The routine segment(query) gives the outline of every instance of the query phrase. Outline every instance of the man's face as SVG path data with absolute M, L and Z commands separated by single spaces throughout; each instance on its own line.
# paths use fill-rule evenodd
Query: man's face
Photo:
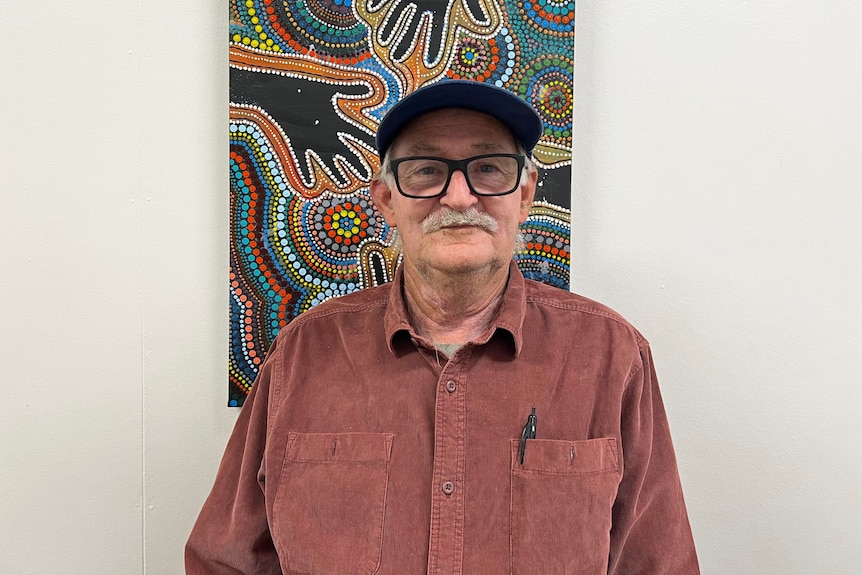
M 388 223 L 399 230 L 405 264 L 424 274 L 432 270 L 453 275 L 495 270 L 507 266 L 512 257 L 519 224 L 526 220 L 534 196 L 537 173 L 532 171 L 522 178 L 518 189 L 506 196 L 485 197 L 472 194 L 461 171 L 452 174 L 446 193 L 437 198 L 415 199 L 400 195 L 393 181 L 391 188 L 381 180 L 372 181 L 371 195 Z M 389 151 L 391 160 L 409 156 L 431 156 L 449 159 L 462 159 L 482 154 L 501 153 L 517 153 L 516 141 L 508 128 L 491 116 L 466 109 L 443 109 L 420 116 L 403 129 Z M 496 232 L 470 225 L 445 226 L 435 231 L 423 231 L 422 224 L 429 216 L 448 210 L 463 212 L 471 208 L 490 216 L 498 223 Z

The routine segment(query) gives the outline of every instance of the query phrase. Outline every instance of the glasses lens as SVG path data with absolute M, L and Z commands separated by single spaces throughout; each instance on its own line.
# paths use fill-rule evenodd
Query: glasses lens
M 442 191 L 448 177 L 448 166 L 444 162 L 433 159 L 408 159 L 398 164 L 397 171 L 398 182 L 402 191 L 408 195 L 422 197 L 429 197 L 437 195 Z
M 473 159 L 467 165 L 468 178 L 475 191 L 480 194 L 492 195 L 510 192 L 517 186 L 519 176 L 518 159 L 511 157 L 501 157 L 492 156 Z

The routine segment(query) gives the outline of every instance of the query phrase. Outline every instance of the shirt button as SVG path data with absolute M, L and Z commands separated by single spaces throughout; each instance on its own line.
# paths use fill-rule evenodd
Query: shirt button
M 450 481 L 445 481 L 442 485 L 442 490 L 444 494 L 448 496 L 452 494 L 454 492 L 455 488 L 454 483 Z
M 447 392 L 452 393 L 456 391 L 457 387 L 456 382 L 452 380 L 448 380 L 445 385 Z

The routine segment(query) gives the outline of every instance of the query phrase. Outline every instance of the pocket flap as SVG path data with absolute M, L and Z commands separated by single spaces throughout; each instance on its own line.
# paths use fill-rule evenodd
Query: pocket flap
M 286 461 L 341 462 L 370 463 L 388 463 L 394 435 L 385 433 L 292 433 L 288 434 L 288 441 L 286 451 Z
M 567 440 L 527 439 L 523 466 L 520 462 L 520 440 L 516 439 L 511 440 L 512 465 L 513 470 L 563 474 L 583 474 L 610 471 L 619 471 L 619 463 L 617 455 L 615 438 L 598 438 L 594 439 L 566 441 Z

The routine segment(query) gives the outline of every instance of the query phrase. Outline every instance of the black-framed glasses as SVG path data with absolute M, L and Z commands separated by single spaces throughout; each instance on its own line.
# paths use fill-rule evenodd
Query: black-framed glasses
M 395 159 L 389 162 L 399 193 L 410 198 L 422 199 L 439 197 L 446 192 L 454 171 L 459 170 L 464 174 L 467 185 L 473 194 L 481 196 L 500 196 L 510 194 L 518 188 L 521 173 L 525 164 L 525 157 L 520 154 L 485 154 L 458 160 L 452 160 L 438 157 L 414 156 Z

